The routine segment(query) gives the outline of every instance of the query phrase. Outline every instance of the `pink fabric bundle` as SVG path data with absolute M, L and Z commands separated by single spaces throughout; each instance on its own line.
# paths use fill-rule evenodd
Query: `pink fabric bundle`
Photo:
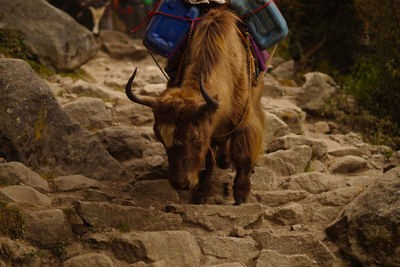
M 183 0 L 186 2 L 190 4 L 196 5 L 197 4 L 206 4 L 215 3 L 220 4 L 224 4 L 227 2 L 224 0 Z

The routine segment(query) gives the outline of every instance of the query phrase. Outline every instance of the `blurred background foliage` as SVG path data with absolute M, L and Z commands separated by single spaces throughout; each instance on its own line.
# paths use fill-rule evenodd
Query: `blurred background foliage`
M 346 120 L 350 122 L 352 117 L 357 118 L 358 123 L 352 125 L 355 130 L 364 130 L 367 139 L 376 143 L 384 143 L 400 149 L 400 9 L 400 0 L 275 0 L 289 25 L 289 35 L 281 53 L 289 58 L 294 58 L 296 62 L 296 69 L 299 76 L 308 71 L 321 71 L 329 74 L 342 85 L 342 90 L 353 96 L 363 110 L 359 111 L 343 109 L 342 113 L 347 116 Z M 328 112 L 324 115 L 338 116 L 337 112 Z M 378 127 L 375 132 L 381 134 L 371 134 L 374 127 Z M 343 106 L 337 101 L 331 101 L 339 106 Z

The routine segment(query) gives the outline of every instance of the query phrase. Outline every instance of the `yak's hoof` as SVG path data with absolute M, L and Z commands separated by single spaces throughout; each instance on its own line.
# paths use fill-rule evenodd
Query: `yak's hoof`
M 211 205 L 218 204 L 223 204 L 224 201 L 222 196 L 218 195 L 210 194 L 198 193 L 194 193 L 193 196 L 193 201 L 192 199 L 193 204 L 213 204 Z
M 193 204 L 199 204 L 197 205 L 206 204 L 214 204 L 213 202 L 213 198 L 212 196 L 200 195 L 193 195 Z
M 237 206 L 238 206 L 247 202 L 247 199 L 245 198 L 243 199 L 235 199 L 235 203 L 232 205 Z
M 231 165 L 228 161 L 218 160 L 217 162 L 217 166 L 221 169 L 228 169 L 232 166 Z
M 248 198 L 250 194 L 250 189 L 247 187 L 239 187 L 235 185 L 233 187 L 233 194 L 235 202 L 235 205 L 239 205 L 247 202 Z

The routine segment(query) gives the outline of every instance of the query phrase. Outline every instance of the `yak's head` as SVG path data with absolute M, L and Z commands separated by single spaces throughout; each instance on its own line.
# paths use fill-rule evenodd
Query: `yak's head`
M 204 88 L 203 79 L 200 77 L 200 90 L 202 97 L 201 101 L 193 101 L 190 97 L 186 98 L 182 94 L 167 93 L 159 97 L 140 96 L 132 93 L 131 86 L 136 73 L 136 68 L 134 73 L 130 79 L 126 87 L 126 93 L 129 99 L 135 102 L 152 108 L 155 120 L 154 127 L 155 134 L 163 144 L 167 152 L 169 167 L 168 176 L 168 180 L 171 186 L 177 190 L 185 190 L 194 188 L 198 183 L 198 176 L 205 163 L 205 157 L 210 148 L 211 130 L 211 125 L 213 116 L 218 108 L 218 102 L 213 98 L 208 95 Z
M 112 0 L 78 0 L 78 3 L 82 8 L 87 9 L 90 11 L 92 17 L 92 21 L 90 26 L 91 30 L 95 35 L 99 34 L 100 29 L 99 31 L 100 22 L 102 18 L 107 7 L 111 4 Z M 77 16 L 82 16 L 83 12 L 81 14 Z

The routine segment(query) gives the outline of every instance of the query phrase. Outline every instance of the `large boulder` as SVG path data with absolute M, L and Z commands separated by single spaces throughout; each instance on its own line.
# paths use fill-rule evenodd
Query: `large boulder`
M 400 266 L 400 166 L 387 172 L 345 208 L 338 218 L 326 229 L 326 233 L 339 247 L 343 252 L 360 263 L 364 266 Z
M 308 112 L 314 112 L 318 111 L 323 108 L 326 100 L 335 92 L 336 88 L 336 84 L 333 79 L 329 76 L 325 74 L 318 72 L 312 72 L 304 75 L 305 79 L 306 80 L 296 98 L 297 104 L 304 110 Z
M 119 164 L 90 133 L 84 130 L 77 124 L 72 122 L 56 101 L 49 88 L 47 83 L 37 77 L 27 63 L 21 60 L 13 59 L 0 59 L 0 134 L 8 140 L 17 154 L 19 161 L 31 167 L 38 173 L 53 176 L 72 174 L 80 174 L 97 179 L 109 179 L 122 177 L 122 169 Z
M 6 0 L 0 0 L 0 18 L 3 18 L 2 22 L 7 27 L 21 31 L 25 37 L 25 42 L 31 49 L 34 54 L 37 55 L 41 63 L 59 70 L 71 70 L 83 64 L 95 55 L 97 50 L 97 44 L 91 32 L 79 24 L 71 17 L 65 13 L 49 4 L 44 0 L 29 0 L 31 1 L 19 0 L 12 1 Z

